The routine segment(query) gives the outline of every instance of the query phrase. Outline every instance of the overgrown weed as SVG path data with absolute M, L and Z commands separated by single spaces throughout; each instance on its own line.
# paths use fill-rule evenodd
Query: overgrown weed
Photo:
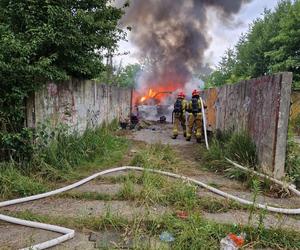
M 203 162 L 205 167 L 216 172 L 220 172 L 229 178 L 239 180 L 245 182 L 251 182 L 252 176 L 245 172 L 234 167 L 226 161 L 225 157 L 235 161 L 249 168 L 255 169 L 258 163 L 255 145 L 248 134 L 244 132 L 234 133 L 228 131 L 223 133 L 219 132 L 216 135 L 213 139 L 210 145 L 210 150 L 204 152 Z
M 100 169 L 116 163 L 121 160 L 125 151 L 128 147 L 128 143 L 125 139 L 117 137 L 113 133 L 115 126 L 104 126 L 94 130 L 88 129 L 82 135 L 76 132 L 70 133 L 67 127 L 63 125 L 59 126 L 52 130 L 45 125 L 41 125 L 37 130 L 32 157 L 26 162 L 5 162 L 1 163 L 0 174 L 0 196 L 4 198 L 40 193 L 46 190 L 53 182 L 73 180 L 84 176 L 93 169 Z
M 294 182 L 298 189 L 300 186 L 300 145 L 294 141 L 294 135 L 292 131 L 290 130 L 289 132 L 287 144 L 286 166 L 286 171 L 289 178 Z
M 144 149 L 138 152 L 134 157 L 131 162 L 131 164 L 137 166 L 147 168 L 157 169 L 170 170 L 174 170 L 176 162 L 177 159 L 176 154 L 173 149 L 169 145 L 157 144 L 152 144 L 154 145 L 149 145 Z
M 6 164 L 0 163 L 0 198 L 2 199 L 7 198 L 11 198 L 17 196 L 27 196 L 35 194 L 44 192 L 48 190 L 48 186 L 44 183 L 38 178 L 35 178 L 25 175 L 12 164 L 8 163 Z

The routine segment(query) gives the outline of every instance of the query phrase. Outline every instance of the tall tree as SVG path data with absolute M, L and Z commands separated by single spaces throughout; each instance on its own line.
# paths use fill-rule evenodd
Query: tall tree
M 108 50 L 113 51 L 116 47 L 119 40 L 123 38 L 124 34 L 118 27 L 118 22 L 123 13 L 122 9 L 114 7 L 108 0 L 0 0 L 0 7 L 0 125 L 0 156 L 7 148 L 18 144 L 23 137 L 18 132 L 23 128 L 24 110 L 24 102 L 25 98 L 48 80 L 64 80 L 72 76 L 80 78 L 91 78 L 96 76 L 103 70 L 102 57 L 103 52 Z
M 285 1 L 280 4 L 278 9 L 282 16 L 278 23 L 280 31 L 277 35 L 272 38 L 270 42 L 272 45 L 273 49 L 265 53 L 270 60 L 269 70 L 273 72 L 284 71 L 292 71 L 294 74 L 295 87 L 296 85 L 300 87 L 300 0 L 294 2 L 294 4 L 290 1 Z
M 35 0 L 1 0 L 0 5 L 0 85 L 1 89 L 0 98 L 1 125 L 2 129 L 14 130 L 21 125 L 23 103 L 26 96 L 40 85 L 48 80 L 62 80 L 72 76 L 83 78 L 91 78 L 97 75 L 103 68 L 101 51 L 116 48 L 118 40 L 122 38 L 123 34 L 117 26 L 118 22 L 122 15 L 122 10 L 114 7 L 106 0 L 49 0 L 45 1 Z
M 281 71 L 292 71 L 294 74 L 294 86 L 300 86 L 300 10 L 300 0 L 290 1 L 292 0 L 282 0 L 278 5 L 273 12 L 269 10 L 265 10 L 262 16 L 254 21 L 251 25 L 247 33 L 241 36 L 235 48 L 235 60 L 228 60 L 229 55 L 227 50 L 217 70 L 209 77 L 211 86 L 218 86 L 227 83 L 231 83 L 243 79 L 247 79 L 267 74 L 275 73 Z

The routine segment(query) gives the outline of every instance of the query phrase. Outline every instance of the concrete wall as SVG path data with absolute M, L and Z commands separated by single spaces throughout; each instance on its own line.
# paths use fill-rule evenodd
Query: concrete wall
M 243 130 L 248 131 L 256 145 L 260 165 L 263 171 L 277 178 L 282 178 L 284 174 L 287 132 L 289 116 L 292 78 L 292 73 L 285 72 L 271 76 L 266 76 L 259 78 L 245 81 L 232 85 L 226 85 L 219 88 L 211 89 L 204 92 L 203 96 L 207 103 L 208 109 L 207 114 L 209 127 L 213 130 L 217 129 L 223 131 L 228 130 L 239 131 Z
M 99 126 L 104 122 L 108 123 L 117 118 L 128 116 L 130 112 L 132 91 L 129 89 L 113 86 L 100 84 L 93 81 L 87 81 L 72 79 L 72 80 L 59 83 L 50 83 L 27 100 L 27 127 L 34 127 L 39 123 L 49 119 L 53 126 L 62 122 L 67 124 L 79 131 L 83 131 L 87 128 L 93 128 Z

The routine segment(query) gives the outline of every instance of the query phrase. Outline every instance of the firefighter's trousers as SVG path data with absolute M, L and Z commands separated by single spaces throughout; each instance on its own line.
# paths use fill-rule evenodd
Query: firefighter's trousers
M 186 118 L 184 113 L 178 113 L 180 114 L 175 113 L 173 114 L 174 118 L 173 116 L 174 121 L 172 122 L 174 122 L 173 127 L 173 134 L 174 136 L 178 136 L 179 132 L 178 131 L 180 126 L 180 124 L 182 128 L 185 135 L 186 129 Z
M 195 114 L 189 113 L 188 117 L 187 134 L 187 139 L 190 139 L 192 135 L 193 130 L 193 128 L 196 134 L 196 138 L 198 139 L 201 139 L 202 133 L 202 113 L 199 113 Z

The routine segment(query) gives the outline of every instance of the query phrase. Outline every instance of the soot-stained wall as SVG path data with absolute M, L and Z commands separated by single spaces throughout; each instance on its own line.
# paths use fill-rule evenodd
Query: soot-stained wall
M 228 130 L 239 131 L 243 130 L 248 131 L 256 145 L 260 165 L 263 171 L 277 178 L 282 178 L 284 175 L 284 169 L 286 153 L 286 144 L 290 106 L 291 96 L 292 73 L 285 72 L 271 76 L 266 76 L 241 82 L 233 85 L 226 85 L 218 88 L 210 89 L 204 92 L 203 96 L 207 103 L 208 108 L 207 110 L 208 124 L 210 129 L 224 131 Z
M 130 114 L 132 93 L 131 89 L 121 88 L 115 86 L 102 84 L 92 81 L 72 79 L 72 80 L 59 83 L 49 83 L 41 90 L 37 92 L 27 100 L 27 127 L 34 127 L 39 123 L 43 123 L 48 119 L 53 126 L 60 123 L 64 123 L 81 132 L 88 128 L 93 128 L 99 126 L 105 122 L 108 123 L 114 120 L 115 118 L 126 117 Z

